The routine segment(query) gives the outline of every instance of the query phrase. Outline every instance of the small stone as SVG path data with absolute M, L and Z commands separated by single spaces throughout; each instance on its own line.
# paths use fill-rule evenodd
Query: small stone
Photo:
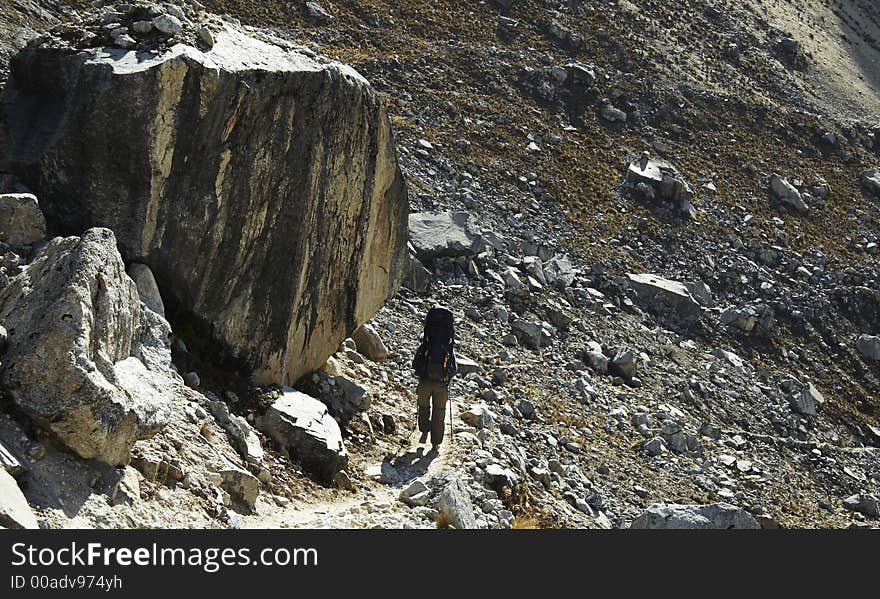
M 152 24 L 160 32 L 169 36 L 173 36 L 179 33 L 182 29 L 182 23 L 180 19 L 170 14 L 164 14 L 153 19 Z
M 607 121 L 612 122 L 625 122 L 627 119 L 627 113 L 609 104 L 604 104 L 600 110 L 600 116 Z
M 305 11 L 307 16 L 312 23 L 324 23 L 334 18 L 331 14 L 326 11 L 323 7 L 315 2 L 305 2 Z
M 334 478 L 334 484 L 336 488 L 349 491 L 353 489 L 353 484 L 348 474 L 345 470 L 341 470 L 337 472 Z
M 196 32 L 200 40 L 209 48 L 214 46 L 215 42 L 214 36 L 212 32 L 209 28 L 202 26 L 197 29 Z
M 196 372 L 192 371 L 184 374 L 184 382 L 188 387 L 196 389 L 200 386 L 201 381 L 199 376 Z
M 153 29 L 153 23 L 150 21 L 137 21 L 132 24 L 132 29 L 137 33 L 142 34 L 146 34 L 150 33 Z
M 643 449 L 647 455 L 652 456 L 657 456 L 661 454 L 666 448 L 665 442 L 662 438 L 658 437 L 654 437 L 643 445 Z

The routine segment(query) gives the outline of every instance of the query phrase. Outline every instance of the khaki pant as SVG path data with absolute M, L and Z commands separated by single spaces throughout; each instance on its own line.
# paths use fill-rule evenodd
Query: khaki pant
M 417 389 L 418 423 L 419 431 L 423 433 L 430 431 L 432 444 L 439 445 L 443 439 L 445 427 L 445 418 L 446 404 L 448 400 L 448 383 L 431 381 L 427 379 L 420 379 Z

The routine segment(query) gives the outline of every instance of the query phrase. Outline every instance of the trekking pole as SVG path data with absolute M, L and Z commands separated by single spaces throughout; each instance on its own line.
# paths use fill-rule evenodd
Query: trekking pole
M 451 447 L 453 442 L 454 436 L 453 432 L 454 410 L 453 402 L 450 396 L 448 401 L 449 405 L 450 425 L 450 437 L 449 442 Z

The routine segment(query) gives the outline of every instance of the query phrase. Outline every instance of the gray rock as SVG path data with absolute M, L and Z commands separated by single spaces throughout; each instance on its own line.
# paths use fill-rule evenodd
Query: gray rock
M 749 513 L 742 509 L 725 503 L 701 505 L 659 504 L 653 504 L 640 516 L 632 523 L 631 528 L 636 529 L 760 529 L 760 525 Z
M 682 283 L 693 298 L 695 300 L 704 308 L 712 308 L 715 304 L 714 298 L 710 287 L 701 281 L 696 281 L 694 282 L 686 282 Z
M 504 467 L 499 464 L 490 464 L 485 467 L 486 480 L 493 488 L 506 487 L 511 489 L 517 485 L 519 481 L 519 477 L 510 469 Z
M 546 282 L 561 287 L 565 287 L 569 286 L 573 283 L 575 275 L 574 269 L 569 259 L 565 257 L 556 256 L 552 258 L 544 265 L 543 270 Z
M 472 502 L 466 486 L 460 478 L 455 478 L 446 485 L 438 497 L 436 508 L 441 513 L 445 512 L 451 525 L 457 529 L 473 529 L 477 528 Z
M 631 379 L 636 373 L 638 365 L 638 361 L 633 351 L 627 348 L 620 348 L 608 365 L 611 372 L 618 374 L 626 379 Z
M 137 289 L 140 298 L 149 309 L 163 317 L 165 316 L 164 304 L 154 277 L 152 272 L 147 265 L 138 263 L 132 263 L 127 267 L 127 272 L 130 278 L 135 282 Z
M 524 345 L 532 349 L 539 349 L 547 346 L 551 344 L 555 333 L 548 323 L 536 323 L 518 319 L 511 322 L 511 327 L 519 340 Z
M 35 529 L 40 528 L 32 511 L 13 476 L 4 469 L 0 469 L 0 527 L 12 529 Z
M 129 49 L 133 48 L 137 46 L 137 41 L 128 34 L 123 34 L 114 38 L 113 45 L 119 48 L 125 49 Z
M 437 214 L 431 213 L 415 213 L 409 215 L 409 224 L 410 240 L 419 260 L 426 262 L 442 257 L 477 256 L 485 246 L 485 242 L 473 216 L 465 212 L 446 212 Z
M 753 307 L 737 308 L 733 307 L 725 309 L 719 316 L 719 320 L 722 325 L 729 326 L 739 330 L 748 335 L 761 336 L 770 336 L 773 330 L 775 319 L 773 311 L 769 306 L 761 305 Z
M 479 404 L 474 404 L 466 411 L 459 416 L 464 422 L 478 429 L 493 429 L 498 418 L 487 406 Z
M 594 66 L 574 61 L 566 64 L 564 72 L 566 76 L 564 80 L 567 87 L 578 88 L 585 90 L 592 88 L 597 80 L 596 71 Z
M 409 255 L 402 280 L 400 285 L 417 293 L 423 293 L 427 291 L 432 281 L 432 275 L 414 255 Z
M 626 275 L 630 285 L 643 305 L 659 312 L 671 311 L 681 318 L 685 319 L 698 316 L 701 311 L 701 305 L 692 295 L 685 285 L 679 282 L 662 278 L 652 274 L 630 274 Z
M 130 505 L 141 500 L 140 489 L 140 483 L 137 470 L 131 466 L 125 466 L 122 471 L 121 475 L 116 482 L 110 494 L 110 500 L 113 505 Z
M 343 401 L 350 410 L 357 412 L 364 412 L 369 409 L 371 402 L 371 396 L 369 390 L 365 387 L 344 376 L 338 376 L 333 379 L 338 387 L 343 393 Z
M 862 335 L 855 341 L 855 346 L 860 355 L 866 360 L 875 362 L 880 361 L 880 337 L 869 335 Z
M 46 239 L 46 223 L 36 198 L 33 194 L 21 193 L 19 194 L 0 194 L 0 241 L 14 246 L 30 245 Z
M 152 24 L 158 31 L 167 35 L 172 36 L 177 34 L 181 31 L 183 26 L 181 20 L 170 14 L 162 14 L 153 19 Z
M 405 267 L 408 201 L 388 117 L 369 83 L 352 68 L 334 62 L 320 63 L 302 54 L 252 38 L 228 22 L 209 51 L 178 43 L 162 55 L 147 57 L 94 48 L 75 53 L 44 48 L 27 48 L 18 54 L 0 107 L 10 171 L 37 194 L 49 225 L 79 231 L 99 224 L 113 230 L 127 261 L 148 264 L 169 303 L 194 316 L 202 334 L 253 366 L 253 378 L 257 384 L 290 384 L 319 368 L 351 332 L 368 319 L 396 292 Z M 120 146 L 112 140 L 125 140 L 125 163 L 145 168 L 119 168 Z M 62 104 L 38 101 L 48 95 L 66 98 Z
M 808 211 L 808 207 L 799 191 L 785 179 L 779 175 L 774 173 L 770 179 L 770 188 L 775 197 L 781 201 L 791 206 L 799 212 L 804 213 Z
M 21 463 L 14 453 L 10 450 L 0 441 L 0 469 L 4 470 L 14 477 L 17 477 L 24 473 L 25 470 Z
M 536 412 L 534 404 L 528 400 L 524 399 L 519 399 L 515 404 L 516 408 L 524 418 L 529 419 L 534 418 Z
M 339 426 L 329 414 L 325 405 L 316 399 L 298 391 L 288 389 L 262 414 L 255 418 L 256 427 L 273 439 L 293 458 L 297 460 L 316 475 L 325 484 L 332 484 L 335 474 L 347 466 L 348 458 L 343 442 Z
M 416 479 L 400 492 L 399 500 L 404 503 L 411 506 L 424 506 L 429 503 L 431 494 L 430 489 L 420 480 Z
M 853 495 L 846 498 L 843 502 L 845 508 L 851 511 L 857 512 L 871 518 L 876 518 L 880 517 L 880 500 L 874 495 L 861 493 Z
M 653 457 L 661 454 L 666 448 L 665 441 L 659 437 L 655 437 L 648 441 L 643 445 L 643 449 L 646 453 L 648 455 Z
M 609 104 L 604 104 L 600 109 L 600 116 L 607 121 L 612 122 L 625 122 L 627 119 L 627 113 Z
M 690 200 L 693 196 L 693 192 L 689 184 L 680 172 L 670 163 L 664 160 L 650 159 L 644 156 L 631 162 L 627 170 L 626 177 L 627 182 L 634 187 L 644 184 L 652 193 L 658 199 L 679 204 Z
M 388 356 L 389 352 L 381 338 L 374 328 L 368 324 L 364 324 L 354 331 L 351 337 L 355 342 L 358 352 L 370 359 L 377 362 L 385 360 Z
M 456 354 L 456 364 L 458 368 L 458 375 L 465 375 L 473 373 L 479 373 L 483 370 L 481 365 L 465 356 L 460 354 Z
M 506 287 L 515 290 L 523 289 L 527 286 L 522 281 L 516 271 L 513 267 L 507 267 L 502 274 L 503 279 Z
M 879 198 L 880 198 L 880 168 L 876 169 L 868 170 L 861 173 L 860 178 L 862 185 L 867 192 Z
M 150 21 L 135 21 L 132 25 L 133 31 L 140 34 L 146 34 L 150 33 L 153 29 L 153 23 Z
M 331 14 L 326 11 L 322 6 L 315 2 L 310 1 L 305 3 L 304 8 L 307 17 L 312 23 L 317 24 L 326 23 L 334 18 Z
M 245 460 L 251 463 L 258 464 L 262 462 L 264 455 L 263 449 L 258 435 L 245 418 L 235 414 L 230 413 L 228 405 L 220 400 L 213 400 L 208 405 L 208 409 L 220 425 L 231 437 L 233 446 Z
M 715 357 L 724 360 L 739 370 L 745 370 L 745 362 L 739 356 L 732 352 L 717 347 L 712 353 Z
M 0 371 L 0 380 L 15 405 L 38 424 L 54 433 L 62 442 L 85 459 L 93 458 L 112 464 L 125 464 L 135 440 L 149 437 L 164 426 L 171 403 L 182 388 L 170 372 L 169 325 L 159 316 L 143 308 L 134 282 L 127 276 L 112 232 L 106 229 L 89 229 L 82 237 L 54 238 L 25 270 L 26 276 L 15 277 L 0 293 L 0 320 L 12 331 Z
M 201 42 L 211 49 L 215 43 L 215 39 L 213 33 L 208 27 L 202 26 L 195 30 Z
M 224 490 L 229 493 L 233 500 L 243 505 L 251 511 L 254 510 L 260 489 L 260 484 L 259 479 L 243 469 L 233 466 L 230 466 L 220 469 L 218 473 L 221 478 L 220 487 Z
M 791 409 L 798 413 L 809 416 L 816 416 L 819 408 L 824 402 L 824 398 L 817 388 L 810 382 L 807 387 L 804 388 L 791 399 Z

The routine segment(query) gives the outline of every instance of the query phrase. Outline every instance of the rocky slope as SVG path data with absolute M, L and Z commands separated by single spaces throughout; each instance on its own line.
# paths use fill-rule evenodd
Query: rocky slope
M 73 457 L 11 405 L 0 438 L 23 464 L 10 468 L 43 526 L 194 526 L 499 527 L 524 526 L 718 528 L 876 526 L 880 488 L 880 290 L 876 172 L 880 151 L 875 83 L 867 66 L 876 54 L 877 13 L 870 3 L 790 2 L 477 2 L 320 3 L 214 1 L 204 5 L 257 28 L 248 34 L 308 47 L 352 65 L 369 80 L 388 107 L 398 138 L 398 160 L 410 192 L 410 255 L 403 273 L 403 288 L 322 367 L 295 385 L 318 404 L 285 389 L 256 387 L 174 336 L 173 361 L 192 387 L 163 430 L 133 444 L 131 465 L 115 469 Z M 414 387 L 409 368 L 424 313 L 437 302 L 455 310 L 463 372 L 452 386 L 454 438 L 437 457 L 413 445 Z M 92 485 L 58 492 L 58 481 L 84 468 Z M 21 251 L 6 272 L 18 276 Z

